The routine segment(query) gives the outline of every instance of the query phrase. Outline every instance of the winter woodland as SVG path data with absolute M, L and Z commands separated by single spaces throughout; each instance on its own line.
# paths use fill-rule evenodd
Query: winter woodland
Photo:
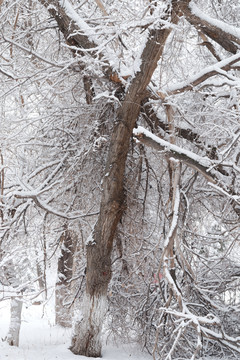
M 9 346 L 21 346 L 21 315 L 23 307 L 44 306 L 55 296 L 55 324 L 72 331 L 69 354 L 102 357 L 103 335 L 115 343 L 134 344 L 157 360 L 197 359 L 205 357 L 239 359 L 240 349 L 240 185 L 240 0 L 0 0 L 0 125 L 0 303 L 11 302 L 9 329 L 2 340 Z

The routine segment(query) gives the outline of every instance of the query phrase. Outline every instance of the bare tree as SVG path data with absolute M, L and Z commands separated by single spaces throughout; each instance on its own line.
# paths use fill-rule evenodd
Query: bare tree
M 230 250 L 223 255 L 219 252 L 216 244 L 221 243 L 224 237 L 231 250 L 236 244 L 239 222 L 239 60 L 240 37 L 234 2 L 227 2 L 230 8 L 227 21 L 223 21 L 223 8 L 216 6 L 215 1 L 197 1 L 183 0 L 127 2 L 125 9 L 116 2 L 79 1 L 73 7 L 69 1 L 41 0 L 33 4 L 38 9 L 46 9 L 43 23 L 38 22 L 35 30 L 30 20 L 21 30 L 21 13 L 14 12 L 16 26 L 12 35 L 6 20 L 3 43 L 12 58 L 18 52 L 14 68 L 9 72 L 10 61 L 1 72 L 9 81 L 9 94 L 19 94 L 15 103 L 18 111 L 8 112 L 28 121 L 29 137 L 25 144 L 18 145 L 38 166 L 21 165 L 22 175 L 9 190 L 8 195 L 20 199 L 22 209 L 31 205 L 50 215 L 66 221 L 86 243 L 86 288 L 81 300 L 81 313 L 75 324 L 71 347 L 72 353 L 96 357 L 101 356 L 101 334 L 109 297 L 112 309 L 118 307 L 120 297 L 127 308 L 126 316 L 112 313 L 112 319 L 119 322 L 123 319 L 122 332 L 129 327 L 129 316 L 134 319 L 136 340 L 144 333 L 144 345 L 156 357 L 169 360 L 178 354 L 194 359 L 210 345 L 212 353 L 224 348 L 239 353 L 239 337 L 228 335 L 228 328 L 224 328 L 224 306 L 229 289 L 226 278 L 221 285 L 217 279 L 219 264 L 224 268 L 232 256 Z M 21 78 L 22 68 L 26 60 L 26 55 L 32 57 L 26 78 Z M 208 233 L 213 224 L 219 226 L 221 235 Z M 230 284 L 238 286 L 232 272 L 228 271 Z M 13 215 L 12 224 L 21 218 L 23 210 Z M 23 37 L 28 28 L 31 32 L 30 43 Z M 213 295 L 213 282 L 221 294 Z M 127 239 L 131 239 L 135 244 L 128 245 Z M 43 34 L 44 38 L 39 39 L 37 32 Z M 200 239 L 205 239 L 203 249 Z M 140 303 L 141 310 L 135 315 Z M 236 312 L 235 304 L 230 310 Z

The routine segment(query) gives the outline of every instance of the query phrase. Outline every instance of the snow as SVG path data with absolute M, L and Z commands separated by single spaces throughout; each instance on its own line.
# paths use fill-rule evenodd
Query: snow
M 215 19 L 207 15 L 203 12 L 192 2 L 191 2 L 189 6 L 193 14 L 206 21 L 212 25 L 217 27 L 221 29 L 223 31 L 231 35 L 240 39 L 240 28 L 235 27 L 222 21 Z
M 82 360 L 95 359 L 75 355 L 69 350 L 71 335 L 71 329 L 67 329 L 54 325 L 54 305 L 51 301 L 44 305 L 33 305 L 30 307 L 23 306 L 22 323 L 20 334 L 20 342 L 19 347 L 10 347 L 7 342 L 3 340 L 7 334 L 10 318 L 10 301 L 2 301 L 0 304 L 0 354 L 0 360 Z M 149 360 L 153 358 L 150 355 L 143 353 L 135 346 L 127 344 L 123 344 L 116 346 L 106 341 L 104 341 L 102 360 Z M 208 357 L 201 360 L 219 360 L 216 358 Z
M 0 359 L 4 360 L 75 360 L 94 359 L 75 355 L 69 350 L 71 334 L 71 329 L 65 329 L 54 325 L 54 317 L 53 304 L 47 303 L 45 307 L 41 305 L 33 305 L 28 308 L 24 307 L 22 318 L 22 327 L 20 333 L 20 343 L 19 347 L 12 347 L 8 345 L 6 341 L 1 341 L 6 337 L 8 329 L 10 316 L 10 303 L 6 301 L 0 303 L 0 317 L 1 321 L 0 332 Z M 105 343 L 103 350 L 103 360 L 150 360 L 152 357 L 141 352 L 135 347 L 128 345 L 122 345 L 118 347 Z
M 167 237 L 164 243 L 164 248 L 166 249 L 173 234 L 177 226 L 178 218 L 179 214 L 180 196 L 179 186 L 177 186 L 176 190 L 174 206 L 173 213 L 173 217 L 170 229 Z
M 103 40 L 96 32 L 94 28 L 88 25 L 77 13 L 74 8 L 68 0 L 59 0 L 59 4 L 64 10 L 67 16 L 75 22 L 79 30 L 82 34 L 88 38 L 91 43 L 88 45 L 94 46 L 89 48 L 81 48 L 81 51 L 84 52 L 98 51 L 99 53 L 103 52 L 105 58 L 112 68 L 113 70 L 118 69 L 119 65 L 119 60 L 114 51 L 109 47 L 109 43 L 115 38 L 113 35 L 112 39 Z M 74 49 L 79 50 L 79 48 L 77 47 Z M 74 48 L 72 45 L 71 47 L 73 50 Z
M 63 64 L 61 64 L 57 62 L 53 62 L 39 54 L 35 52 L 31 49 L 29 49 L 23 46 L 18 43 L 7 37 L 4 37 L 4 40 L 9 43 L 13 45 L 27 53 L 34 56 L 35 57 L 48 64 L 55 67 L 63 68 L 65 66 L 64 62 Z M 18 80 L 13 74 L 4 72 L 6 75 L 14 79 Z M 3 72 L 3 70 L 0 71 Z
M 179 153 L 185 155 L 189 158 L 197 162 L 201 165 L 205 167 L 208 167 L 212 165 L 212 164 L 211 160 L 206 157 L 203 157 L 196 154 L 188 150 L 181 148 L 178 146 L 170 143 L 160 138 L 141 126 L 137 126 L 139 127 L 135 129 L 133 129 L 133 134 L 136 135 L 144 134 L 149 137 L 153 139 L 154 141 L 158 143 L 167 150 Z
M 83 30 L 84 32 L 91 33 L 95 35 L 95 31 L 82 19 L 80 17 L 76 12 L 68 0 L 60 0 L 59 3 L 65 10 L 67 15 L 78 25 L 79 29 Z
M 212 72 L 220 73 L 222 72 L 222 68 L 230 64 L 234 64 L 240 60 L 240 53 L 238 53 L 225 59 L 212 65 L 206 67 L 202 70 L 197 73 L 186 80 L 176 84 L 169 84 L 168 86 L 161 89 L 161 92 L 170 93 L 179 91 L 184 88 L 192 84 L 193 84 L 206 75 L 209 74 L 214 73 Z
M 93 233 L 91 232 L 86 241 L 86 245 L 89 246 L 95 245 L 96 243 L 93 237 Z

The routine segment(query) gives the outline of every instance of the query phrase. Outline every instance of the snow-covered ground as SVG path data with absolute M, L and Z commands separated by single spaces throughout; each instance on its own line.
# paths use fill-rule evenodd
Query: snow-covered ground
M 21 332 L 20 333 L 20 342 L 19 347 L 10 347 L 4 339 L 8 331 L 10 316 L 10 302 L 3 300 L 0 304 L 0 360 L 89 360 L 90 358 L 75 355 L 69 350 L 71 334 L 71 329 L 66 329 L 54 325 L 54 304 L 48 303 L 44 307 L 41 305 L 33 305 L 29 308 L 23 307 Z M 103 355 L 102 360 L 149 360 L 153 358 L 132 345 L 123 344 L 118 347 L 112 344 L 105 343 L 103 349 Z M 211 358 L 203 358 L 202 360 L 219 360 L 219 358 Z M 229 360 L 227 358 L 223 360 Z
M 3 340 L 6 336 L 8 329 L 10 317 L 10 307 L 8 301 L 0 302 L 0 360 L 83 360 L 90 359 L 83 356 L 77 356 L 71 353 L 68 349 L 70 344 L 71 330 L 62 328 L 54 325 L 54 317 L 53 306 L 47 304 L 44 309 L 42 305 L 33 305 L 28 308 L 24 307 L 22 318 L 22 325 L 20 335 L 20 342 L 19 347 L 11 347 Z M 103 350 L 103 360 L 148 360 L 153 358 L 134 347 L 128 345 L 124 345 L 117 347 L 110 344 L 105 344 Z

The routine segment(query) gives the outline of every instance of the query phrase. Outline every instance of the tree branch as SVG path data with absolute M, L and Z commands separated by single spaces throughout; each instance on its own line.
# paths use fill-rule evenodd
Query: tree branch
M 215 169 L 214 173 L 209 169 L 213 168 L 214 162 L 208 158 L 200 156 L 192 152 L 170 143 L 158 137 L 147 130 L 140 126 L 136 129 L 133 129 L 133 134 L 136 139 L 140 142 L 159 151 L 163 151 L 166 158 L 172 158 L 180 161 L 189 166 L 204 176 L 213 188 L 224 195 L 228 197 L 232 202 L 238 206 L 240 205 L 240 196 L 232 191 L 228 191 L 224 186 L 220 184 L 220 181 L 217 176 L 223 173 Z M 235 210 L 237 214 L 239 214 L 238 207 Z
M 196 29 L 201 31 L 226 50 L 234 54 L 236 54 L 239 48 L 240 42 L 240 30 L 223 22 L 206 15 L 199 9 L 198 9 L 196 5 L 191 3 L 192 2 L 188 0 L 179 1 L 179 7 L 185 17 L 189 23 L 195 27 Z
M 165 98 L 166 94 L 170 96 L 176 94 L 181 93 L 185 91 L 191 90 L 196 86 L 200 84 L 211 77 L 217 75 L 226 75 L 221 72 L 221 70 L 222 70 L 226 71 L 231 69 L 231 66 L 236 63 L 240 61 L 240 53 L 238 53 L 234 55 L 215 64 L 208 66 L 197 74 L 192 76 L 188 80 L 184 81 L 172 86 L 171 85 L 160 92 L 159 95 L 161 98 Z
M 39 0 L 47 9 L 50 14 L 55 20 L 66 41 L 67 44 L 74 48 L 74 52 L 78 52 L 80 55 L 84 55 L 86 51 L 94 57 L 98 56 L 101 60 L 104 56 L 104 70 L 107 75 L 111 75 L 111 67 L 107 59 L 100 50 L 102 48 L 102 44 L 98 44 L 96 35 L 94 28 L 90 27 L 77 13 L 69 2 L 68 0 Z M 83 64 L 83 68 L 86 66 Z
M 212 165 L 212 161 L 206 157 L 202 157 L 193 153 L 190 151 L 183 149 L 160 138 L 152 134 L 152 133 L 140 126 L 138 128 L 133 130 L 134 137 L 140 142 L 155 149 L 159 151 L 164 151 L 165 157 L 169 158 L 173 158 L 182 162 L 186 164 L 196 170 L 204 176 L 210 183 L 216 184 L 217 180 L 214 175 L 208 172 L 208 168 Z

